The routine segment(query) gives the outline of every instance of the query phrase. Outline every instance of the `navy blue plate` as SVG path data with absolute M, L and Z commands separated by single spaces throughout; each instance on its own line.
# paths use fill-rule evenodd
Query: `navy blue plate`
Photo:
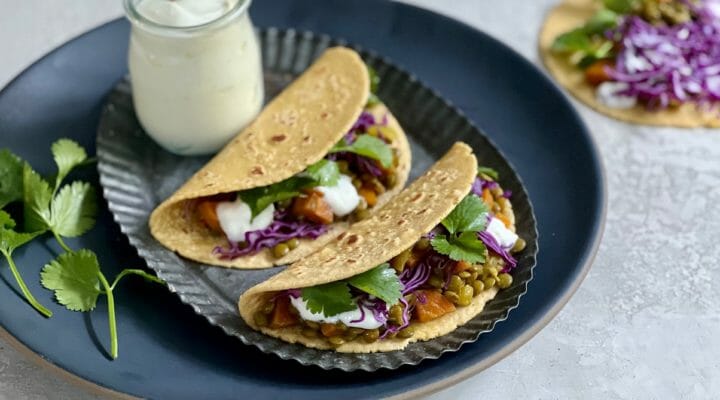
M 495 363 L 533 336 L 559 311 L 579 285 L 588 270 L 601 235 L 605 206 L 604 178 L 598 156 L 589 134 L 567 100 L 534 66 L 497 41 L 461 23 L 410 6 L 378 0 L 325 0 L 321 7 L 313 0 L 256 1 L 251 12 L 257 25 L 311 30 L 341 37 L 392 58 L 460 107 L 502 150 L 524 181 L 535 206 L 541 247 L 534 280 L 519 307 L 491 333 L 457 352 L 415 367 L 403 367 L 394 371 L 343 373 L 285 362 L 242 344 L 209 324 L 165 289 L 130 279 L 117 291 L 120 359 L 110 362 L 103 350 L 107 340 L 105 303 L 90 315 L 68 312 L 52 302 L 51 294 L 40 287 L 38 271 L 59 250 L 50 238 L 17 251 L 16 259 L 32 292 L 56 314 L 47 321 L 20 300 L 7 267 L 0 272 L 0 324 L 20 342 L 52 364 L 100 386 L 136 396 L 155 398 L 202 398 L 285 397 L 291 391 L 293 398 L 354 398 L 420 394 L 452 384 Z M 0 93 L 0 147 L 9 147 L 45 174 L 54 170 L 48 147 L 58 137 L 71 137 L 94 152 L 95 132 L 105 95 L 126 72 L 128 25 L 125 21 L 114 21 L 71 41 L 34 64 Z M 83 238 L 69 243 L 73 247 L 89 247 L 98 252 L 105 273 L 111 276 L 124 267 L 137 267 L 143 264 L 104 208 L 96 228 Z M 86 171 L 77 176 L 97 182 L 95 171 Z

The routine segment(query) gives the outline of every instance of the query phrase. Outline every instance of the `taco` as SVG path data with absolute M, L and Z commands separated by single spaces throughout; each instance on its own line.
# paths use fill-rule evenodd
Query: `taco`
M 339 47 L 327 50 L 313 65 L 267 105 L 257 118 L 171 196 L 153 211 L 149 223 L 152 235 L 167 248 L 197 262 L 233 268 L 261 268 L 293 262 L 317 250 L 349 227 L 354 222 L 365 218 L 403 188 L 408 176 L 411 156 L 408 141 L 398 122 L 375 94 L 379 82 L 374 72 L 365 65 L 357 53 L 349 49 Z
M 427 172 L 368 219 L 354 225 L 319 251 L 297 262 L 284 271 L 251 288 L 240 297 L 238 304 L 240 315 L 252 328 L 285 341 L 320 349 L 334 349 L 340 352 L 364 353 L 398 350 L 412 342 L 428 340 L 449 333 L 481 312 L 485 304 L 501 290 L 512 285 L 511 271 L 517 263 L 512 254 L 523 250 L 526 244 L 515 232 L 515 221 L 509 194 L 499 186 L 497 173 L 489 168 L 479 168 L 471 149 L 463 143 L 458 143 Z
M 540 33 L 539 47 L 543 62 L 554 78 L 580 100 L 601 113 L 621 120 L 640 124 L 685 127 L 720 127 L 720 39 L 720 11 L 712 1 L 656 0 L 564 0 L 549 13 Z

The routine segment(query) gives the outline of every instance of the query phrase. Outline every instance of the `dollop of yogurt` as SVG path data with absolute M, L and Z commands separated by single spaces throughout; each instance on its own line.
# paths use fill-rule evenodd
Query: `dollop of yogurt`
M 308 321 L 333 324 L 341 321 L 345 326 L 366 329 L 375 329 L 384 325 L 384 322 L 378 321 L 374 316 L 371 310 L 363 306 L 357 306 L 355 310 L 344 312 L 331 317 L 327 317 L 320 313 L 312 313 L 307 307 L 307 303 L 301 297 L 295 298 L 290 295 L 290 300 L 292 305 L 298 312 L 301 318 Z M 364 311 L 364 318 L 361 318 Z
M 143 16 L 149 20 L 162 25 L 177 27 L 186 27 L 199 25 L 207 23 L 217 19 L 221 17 L 237 4 L 239 0 L 141 0 L 136 6 L 136 10 Z
M 596 92 L 596 97 L 599 102 L 610 108 L 627 109 L 634 107 L 637 103 L 637 98 L 633 96 L 622 95 L 618 93 L 625 90 L 629 87 L 627 83 L 621 82 L 610 82 L 604 82 L 597 87 Z
M 324 194 L 324 199 L 332 210 L 334 215 L 341 217 L 346 216 L 356 209 L 360 201 L 360 197 L 349 176 L 341 174 L 336 185 L 332 186 L 319 186 L 314 188 Z
M 271 225 L 274 219 L 274 214 L 275 208 L 273 204 L 270 205 L 253 218 L 250 207 L 239 198 L 235 201 L 231 202 L 222 202 L 218 204 L 216 210 L 221 228 L 230 242 L 241 242 L 245 240 L 245 233 L 264 229 Z
M 487 226 L 486 230 L 496 241 L 502 248 L 506 250 L 510 250 L 515 244 L 519 237 L 515 233 L 508 229 L 502 221 L 496 218 L 491 218 Z

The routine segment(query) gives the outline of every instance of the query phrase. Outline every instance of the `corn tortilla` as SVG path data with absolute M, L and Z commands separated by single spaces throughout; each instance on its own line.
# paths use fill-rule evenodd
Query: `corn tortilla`
M 192 200 L 224 193 L 230 193 L 270 185 L 300 173 L 310 165 L 322 159 L 353 125 L 365 107 L 369 93 L 369 79 L 365 65 L 357 53 L 349 49 L 340 47 L 327 50 L 311 67 L 266 106 L 256 119 L 170 197 L 153 211 L 149 223 L 152 235 L 167 248 L 185 257 L 202 263 L 232 268 L 265 268 L 293 262 L 317 250 L 348 228 L 348 222 L 332 223 L 328 233 L 315 240 L 301 239 L 299 247 L 281 258 L 275 258 L 267 248 L 256 254 L 223 261 L 211 252 L 218 246 L 227 246 L 227 240 L 223 235 L 213 232 L 202 223 L 194 212 L 188 211 Z M 389 126 L 396 134 L 391 144 L 398 156 L 396 185 L 378 198 L 378 207 L 400 191 L 407 181 L 411 164 L 410 147 L 404 132 L 397 121 L 382 103 L 369 110 L 378 117 L 387 116 Z
M 565 55 L 558 55 L 551 52 L 551 46 L 556 37 L 564 33 L 581 26 L 597 11 L 599 3 L 592 0 L 565 0 L 550 11 L 540 32 L 539 49 L 542 60 L 548 70 L 560 85 L 564 87 L 579 100 L 601 113 L 620 120 L 638 124 L 660 126 L 669 126 L 690 128 L 697 127 L 720 127 L 720 110 L 716 107 L 709 109 L 703 109 L 692 103 L 684 103 L 678 107 L 656 110 L 648 110 L 643 104 L 639 104 L 632 108 L 622 109 L 608 107 L 597 100 L 594 87 L 585 81 L 584 71 L 571 63 Z
M 300 343 L 311 348 L 332 349 L 327 341 L 320 338 L 308 338 L 302 335 L 300 326 L 278 329 L 256 326 L 254 319 L 255 313 L 276 293 L 284 290 L 309 287 L 349 278 L 369 270 L 389 260 L 414 244 L 446 217 L 469 192 L 476 175 L 477 161 L 470 147 L 463 143 L 456 143 L 446 155 L 421 177 L 390 201 L 371 218 L 354 225 L 344 234 L 329 243 L 321 250 L 297 262 L 284 271 L 246 291 L 239 299 L 238 306 L 242 318 L 254 329 L 292 343 Z M 492 288 L 475 297 L 469 306 L 459 307 L 453 312 L 431 321 L 423 323 L 414 323 L 415 335 L 408 339 L 394 338 L 367 344 L 354 341 L 342 345 L 334 350 L 341 352 L 364 353 L 398 350 L 403 348 L 413 341 L 427 340 L 449 333 L 481 312 L 486 302 L 494 298 L 498 289 Z

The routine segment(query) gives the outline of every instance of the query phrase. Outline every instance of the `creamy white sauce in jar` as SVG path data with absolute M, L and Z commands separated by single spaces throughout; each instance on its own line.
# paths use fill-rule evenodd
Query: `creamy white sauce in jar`
M 129 65 L 135 110 L 141 125 L 152 138 L 169 151 L 183 155 L 209 154 L 217 151 L 257 116 L 262 106 L 264 95 L 260 50 L 247 9 L 251 0 L 125 0 L 126 11 L 132 24 L 129 53 Z

